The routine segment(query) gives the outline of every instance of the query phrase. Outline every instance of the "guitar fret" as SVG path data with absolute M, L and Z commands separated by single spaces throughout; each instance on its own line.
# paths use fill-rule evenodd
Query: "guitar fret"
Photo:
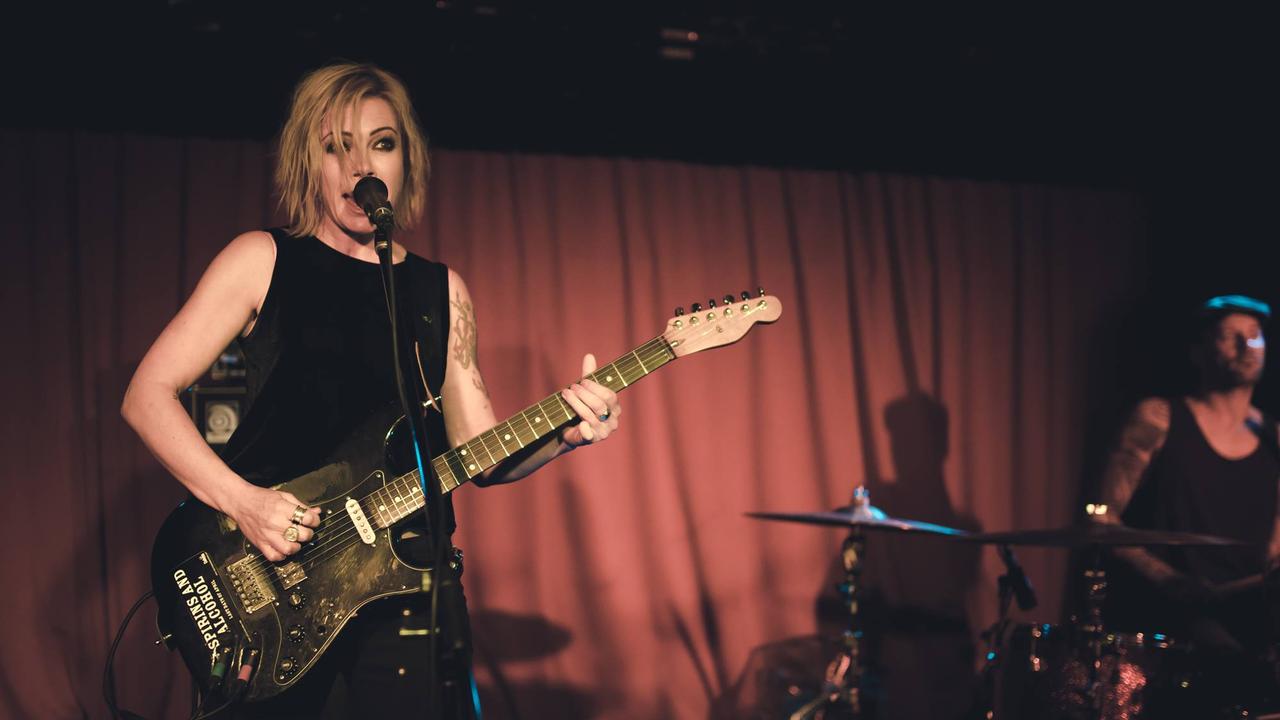
M 494 464 L 495 460 L 489 453 L 485 443 L 483 433 L 471 440 L 468 444 L 472 458 L 472 462 L 476 464 L 479 472 L 490 465 Z M 483 450 L 485 454 L 489 454 L 489 465 L 484 465 L 484 458 L 477 453 L 477 445 L 480 450 Z
M 628 384 L 616 361 L 607 365 L 595 374 L 596 381 L 599 382 L 615 392 L 627 387 Z M 614 377 L 621 382 L 620 386 L 611 379 Z M 599 378 L 603 374 L 603 381 Z
M 373 515 L 376 524 L 383 526 L 387 525 L 387 518 L 383 509 L 383 504 L 381 500 L 382 488 L 380 487 L 368 496 L 368 503 L 371 507 L 366 508 L 362 502 L 362 509 L 368 515 Z
M 618 362 L 620 376 L 624 378 L 624 382 L 629 385 L 644 376 L 643 367 L 634 359 L 628 357 Z M 637 371 L 637 365 L 640 365 L 641 370 Z M 629 380 L 626 377 L 631 376 Z
M 389 496 L 384 487 L 380 487 L 373 495 L 376 504 L 375 511 L 380 520 L 387 521 L 391 519 L 392 515 L 388 508 Z
M 395 481 L 388 483 L 386 487 L 387 493 L 393 497 L 392 512 L 392 522 L 397 522 L 407 514 L 403 507 L 397 507 L 404 504 L 393 501 L 395 498 L 399 498 L 403 496 L 403 486 L 398 477 Z
M 616 361 L 608 366 L 611 370 L 612 374 L 616 375 L 617 382 L 608 383 L 609 388 L 617 392 L 625 388 L 629 385 L 625 372 L 622 365 Z
M 358 503 L 362 512 L 368 517 L 373 516 L 375 524 L 383 526 L 388 525 L 385 514 L 377 503 L 376 495 L 381 491 L 381 487 L 364 500 L 369 500 L 373 502 L 371 504 L 359 499 Z
M 401 494 L 393 489 L 388 492 L 392 497 L 392 503 L 393 513 L 396 517 L 398 519 L 404 516 L 402 513 L 404 506 Z
M 450 468 L 441 455 L 431 461 L 437 476 L 440 480 L 442 488 L 442 492 L 447 492 L 457 488 L 460 484 Z M 452 485 L 448 484 L 452 481 Z
M 538 438 L 543 437 L 543 433 L 538 432 L 538 428 L 534 428 L 534 424 L 529 418 L 529 407 L 525 407 L 525 409 L 520 411 L 520 419 L 525 421 L 525 425 L 529 428 L 529 438 L 531 442 Z
M 633 350 L 630 354 L 635 357 L 637 361 L 646 374 L 648 373 L 648 369 L 645 366 L 643 362 L 637 353 Z
M 557 420 L 553 426 L 558 426 L 568 421 L 576 415 L 575 411 L 565 402 L 559 393 L 548 398 L 556 403 L 556 408 L 564 417 Z M 547 417 L 551 417 L 550 412 Z
M 505 446 L 502 441 L 496 427 L 482 434 L 486 450 L 492 459 L 494 457 L 493 452 L 490 446 L 489 440 L 492 439 L 505 458 L 510 457 L 510 452 L 506 450 Z
M 469 479 L 480 471 L 472 446 L 474 440 L 466 442 L 458 449 L 457 453 L 459 465 L 463 467 L 465 476 Z
M 509 458 L 512 452 L 508 444 L 514 440 L 517 445 L 517 450 L 525 448 L 525 444 L 520 438 L 518 433 L 508 420 L 495 429 L 495 434 L 501 438 L 502 448 Z M 498 432 L 503 424 L 506 428 L 504 431 Z

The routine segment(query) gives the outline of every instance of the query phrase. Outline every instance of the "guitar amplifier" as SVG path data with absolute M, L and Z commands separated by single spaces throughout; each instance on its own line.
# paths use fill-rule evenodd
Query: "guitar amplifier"
M 238 426 L 244 406 L 246 387 L 243 355 L 234 342 L 220 356 L 207 373 L 185 391 L 185 404 L 198 430 L 213 449 L 220 452 Z

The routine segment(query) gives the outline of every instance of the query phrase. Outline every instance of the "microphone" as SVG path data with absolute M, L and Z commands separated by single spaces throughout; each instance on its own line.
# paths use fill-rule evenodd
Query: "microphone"
M 388 189 L 382 181 L 372 176 L 366 176 L 357 182 L 353 191 L 354 200 L 364 211 L 375 226 L 385 229 L 394 224 L 394 214 L 392 206 L 388 198 Z
M 1006 567 L 1008 580 L 1012 587 L 1018 607 L 1023 610 L 1029 610 L 1035 608 L 1038 603 L 1035 592 L 1023 569 L 1017 561 L 1011 548 L 1007 545 L 998 545 L 998 552 Z

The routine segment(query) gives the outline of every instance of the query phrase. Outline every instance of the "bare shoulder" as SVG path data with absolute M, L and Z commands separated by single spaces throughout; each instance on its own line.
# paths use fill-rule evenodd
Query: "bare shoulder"
M 460 274 L 450 266 L 448 269 L 448 282 L 449 296 L 451 301 L 464 300 L 470 302 L 470 295 L 468 287 Z
M 259 268 L 268 271 L 274 266 L 276 250 L 275 241 L 268 232 L 258 230 L 243 233 L 233 238 L 219 254 L 211 265 L 230 265 L 241 270 Z

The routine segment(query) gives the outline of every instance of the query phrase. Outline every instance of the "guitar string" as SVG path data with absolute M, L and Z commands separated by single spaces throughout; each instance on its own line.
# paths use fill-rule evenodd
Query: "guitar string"
M 303 556 L 281 562 L 295 561 L 305 569 L 312 568 L 318 563 L 328 559 L 352 546 L 355 542 L 344 542 L 349 539 L 353 541 L 359 537 L 359 532 L 349 514 L 345 513 L 335 513 L 326 518 L 313 536 L 312 543 L 329 518 L 337 517 L 342 526 L 330 529 L 339 531 L 339 535 L 326 534 L 321 542 L 315 545 L 306 544 L 298 554 Z M 273 566 L 277 564 L 266 560 L 255 547 L 255 552 L 246 555 L 254 560 L 250 563 L 251 569 L 265 574 L 269 565 Z M 378 492 L 388 487 L 384 486 L 373 492 L 358 499 L 363 510 L 372 515 L 365 507 L 365 502 L 369 500 Z M 417 470 L 397 477 L 389 484 L 401 482 L 412 476 L 417 477 Z M 390 522 L 377 526 L 376 530 L 388 528 L 414 511 L 410 510 L 407 514 Z M 449 492 L 463 483 L 444 491 Z M 341 543 L 335 549 L 332 545 Z
M 347 527 L 342 527 L 340 534 L 333 536 L 326 533 L 322 541 L 315 545 L 306 545 L 299 554 L 305 553 L 305 557 L 294 559 L 293 562 L 297 562 L 304 569 L 313 568 L 318 563 L 328 559 L 352 546 L 359 533 L 349 515 L 338 515 L 342 519 L 347 520 L 351 524 Z M 252 569 L 261 572 L 265 574 L 268 561 L 258 551 L 249 555 L 253 561 L 251 564 Z M 365 496 L 359 500 L 363 505 L 363 502 L 369 500 L 377 493 L 388 488 L 386 485 Z M 393 482 L 399 482 L 404 480 L 409 477 L 416 477 L 417 473 L 415 470 L 396 478 Z M 492 429 L 463 445 L 469 445 L 473 443 L 477 440 L 484 441 L 484 436 L 488 434 L 495 434 Z M 329 518 L 325 518 L 320 525 L 316 529 L 311 542 L 318 536 Z M 382 525 L 379 529 L 389 527 L 403 518 L 397 518 L 389 523 Z M 655 357 L 655 353 L 650 352 L 649 360 L 660 360 L 661 356 Z M 486 442 L 486 452 L 493 459 L 492 451 L 488 450 Z M 620 375 L 624 374 L 621 368 L 616 368 Z M 559 399 L 559 395 L 552 395 L 548 399 L 555 398 Z M 455 489 L 462 484 L 460 483 L 449 489 L 450 490 Z M 385 505 L 379 505 L 380 513 L 385 507 Z M 644 375 L 649 373 L 646 372 L 636 377 L 637 380 Z M 501 446 L 507 457 L 511 456 L 505 452 L 505 446 Z M 617 365 L 621 360 L 611 363 L 611 365 Z M 532 441 L 541 436 L 535 436 L 530 440 Z M 562 408 L 567 412 L 572 408 Z M 332 547 L 337 543 L 339 547 Z M 654 350 L 651 348 L 640 348 L 645 349 Z M 644 365 L 642 361 L 642 370 L 644 369 Z M 350 540 L 350 542 L 343 542 L 346 540 Z M 449 469 L 446 462 L 446 469 Z M 542 402 L 546 402 L 545 398 Z M 498 441 L 500 445 L 502 441 Z M 450 475 L 454 474 L 450 471 Z
M 305 569 L 312 568 L 318 563 L 330 558 L 352 546 L 359 533 L 349 515 L 337 515 L 341 520 L 345 520 L 350 523 L 349 527 L 341 528 L 341 533 L 334 538 L 326 534 L 324 539 L 319 544 L 304 546 L 300 553 L 307 556 L 292 561 L 297 563 Z M 588 375 L 594 378 L 609 367 L 613 366 L 621 378 L 625 378 L 625 372 L 619 364 L 628 361 L 634 354 L 641 367 L 642 373 L 632 380 L 624 384 L 624 387 L 652 372 L 644 361 L 645 358 L 655 363 L 653 369 L 674 358 L 663 336 L 658 336 L 624 356 L 595 372 Z M 265 574 L 269 562 L 273 567 L 276 563 L 269 561 L 255 548 L 254 553 L 248 553 L 247 557 L 252 558 L 251 569 Z M 478 440 L 484 443 L 486 435 L 492 434 L 496 436 L 493 428 L 465 443 L 448 451 L 456 453 L 459 448 L 471 445 Z M 320 533 L 329 518 L 324 518 L 314 532 L 311 543 Z M 372 498 L 374 494 L 382 490 L 386 489 L 386 485 L 359 499 L 363 506 L 363 502 Z M 392 482 L 399 482 L 413 475 L 416 479 L 417 471 L 415 470 L 398 477 Z M 561 399 L 557 393 L 536 404 L 541 409 L 541 404 L 552 398 Z M 498 444 L 502 449 L 507 458 L 511 455 L 505 451 L 505 446 L 501 440 L 497 440 Z M 378 529 L 388 528 L 403 517 L 394 520 Z M 485 442 L 486 453 L 493 459 L 493 455 Z M 711 330 L 709 326 L 699 334 L 706 334 Z M 464 483 L 459 483 L 452 488 L 448 488 L 447 493 Z M 445 461 L 445 468 L 450 470 L 450 474 L 453 475 L 452 470 Z M 534 441 L 542 436 L 535 435 L 530 441 Z M 646 356 L 643 360 L 639 354 L 644 351 Z M 535 406 L 531 406 L 520 413 L 522 414 Z M 498 424 L 509 424 L 511 419 Z M 337 547 L 332 547 L 336 543 L 341 544 Z M 501 461 L 495 460 L 494 465 Z M 566 408 L 567 411 L 573 408 Z M 316 553 L 321 553 L 318 557 Z
M 349 515 L 338 516 L 350 522 L 350 526 L 341 528 L 341 533 L 334 538 L 326 534 L 325 538 L 318 544 L 305 546 L 299 554 L 305 552 L 306 556 L 292 561 L 297 563 L 305 569 L 312 568 L 318 563 L 326 560 L 344 551 L 353 545 L 359 533 Z M 252 569 L 256 570 L 265 574 L 268 562 L 258 551 L 248 556 L 254 559 L 251 565 Z M 647 348 L 643 346 L 635 352 L 641 349 L 646 349 L 650 351 L 648 354 L 651 361 L 660 361 L 664 353 L 658 352 L 653 352 L 658 348 Z M 492 429 L 463 444 L 468 445 L 472 444 L 477 440 L 483 441 L 484 435 L 492 433 Z M 361 502 L 368 500 L 376 493 L 386 488 L 386 485 L 360 499 Z M 409 476 L 417 476 L 416 470 L 396 478 L 394 482 L 398 482 Z M 390 523 L 377 528 L 382 529 L 391 525 L 403 518 L 398 518 Z M 646 371 L 639 375 L 634 379 L 637 380 L 650 372 Z M 620 362 L 626 358 L 624 357 L 610 364 L 615 366 Z M 319 530 L 323 528 L 323 521 L 321 526 L 316 528 L 316 534 L 319 534 Z M 645 345 L 649 345 L 662 338 L 656 338 Z M 616 368 L 620 375 L 624 375 L 621 368 Z M 553 398 L 559 398 L 559 395 L 554 395 L 542 401 Z M 641 370 L 645 369 L 645 364 L 641 361 Z M 486 448 L 486 452 L 492 457 L 492 452 Z M 462 485 L 460 483 L 450 490 Z M 565 408 L 566 412 L 572 408 Z M 337 543 L 339 547 L 332 547 Z M 536 439 L 536 436 L 530 440 Z M 450 451 L 456 451 L 456 448 Z M 448 469 L 447 462 L 446 469 Z

